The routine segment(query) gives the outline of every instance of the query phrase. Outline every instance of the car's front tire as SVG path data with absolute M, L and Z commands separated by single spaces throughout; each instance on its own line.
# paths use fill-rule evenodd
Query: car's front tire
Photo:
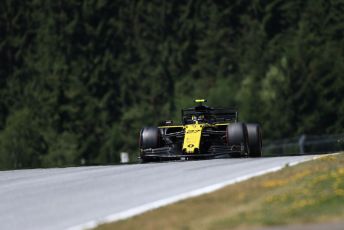
M 241 146 L 241 150 L 240 148 L 237 153 L 233 153 L 232 156 L 237 157 L 243 156 L 244 154 L 248 153 L 248 142 L 246 125 L 244 123 L 239 122 L 235 123 L 234 123 L 227 126 L 226 134 L 227 144 L 229 146 Z
M 161 146 L 161 135 L 160 130 L 156 127 L 146 127 L 142 129 L 141 128 L 139 143 L 139 147 L 141 151 L 140 158 L 141 156 L 141 162 L 148 162 L 149 160 L 142 152 L 142 150 L 147 149 L 152 149 L 157 148 Z
M 246 124 L 248 135 L 249 152 L 249 156 L 252 157 L 261 157 L 262 155 L 262 135 L 261 128 L 259 124 Z

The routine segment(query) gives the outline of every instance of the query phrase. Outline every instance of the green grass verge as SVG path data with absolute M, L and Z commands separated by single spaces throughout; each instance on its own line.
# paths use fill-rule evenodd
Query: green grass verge
M 344 154 L 328 156 L 292 167 L 286 167 L 280 171 L 255 178 L 230 186 L 215 192 L 176 203 L 162 208 L 147 212 L 141 215 L 125 220 L 102 225 L 97 228 L 102 230 L 109 229 L 188 229 L 249 229 L 259 227 L 303 223 L 317 223 L 343 219 L 344 215 Z

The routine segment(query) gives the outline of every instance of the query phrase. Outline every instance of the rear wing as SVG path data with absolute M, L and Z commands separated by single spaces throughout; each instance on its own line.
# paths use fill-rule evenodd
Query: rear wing
M 213 108 L 205 106 L 200 106 L 198 107 L 190 108 L 182 110 L 182 120 L 183 124 L 193 123 L 192 122 L 192 116 L 195 116 L 204 115 L 205 119 L 206 120 L 210 123 L 228 123 L 237 122 L 238 120 L 238 111 L 233 108 L 228 109 L 220 108 Z

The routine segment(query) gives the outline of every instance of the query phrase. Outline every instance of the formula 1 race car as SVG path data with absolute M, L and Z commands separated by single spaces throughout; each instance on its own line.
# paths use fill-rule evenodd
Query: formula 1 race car
M 261 157 L 262 153 L 262 138 L 260 125 L 256 124 L 246 124 L 238 121 L 238 112 L 234 109 L 213 108 L 202 104 L 207 101 L 203 99 L 194 100 L 198 105 L 192 108 L 182 109 L 182 124 L 175 124 L 171 121 L 164 121 L 157 127 L 146 127 L 141 129 L 139 138 L 140 158 L 142 162 L 166 160 L 182 160 L 211 158 L 224 156 L 239 157 Z

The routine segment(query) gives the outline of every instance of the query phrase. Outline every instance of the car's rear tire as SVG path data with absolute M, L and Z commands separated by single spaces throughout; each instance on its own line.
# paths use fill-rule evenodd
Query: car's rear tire
M 157 148 L 161 146 L 161 135 L 160 130 L 156 127 L 146 127 L 142 129 L 141 129 L 139 142 L 139 146 L 141 150 L 148 149 L 152 149 Z M 142 163 L 151 161 L 141 152 L 140 157 L 141 157 L 141 161 Z
M 261 157 L 262 155 L 262 135 L 261 128 L 259 124 L 246 124 L 248 135 L 249 154 L 250 157 Z
M 248 153 L 247 129 L 245 124 L 240 122 L 236 122 L 238 123 L 234 123 L 227 126 L 226 134 L 227 144 L 230 146 L 242 146 L 245 148 L 238 150 L 238 152 L 237 153 L 233 153 L 232 156 L 235 157 L 240 157 L 247 153 Z

